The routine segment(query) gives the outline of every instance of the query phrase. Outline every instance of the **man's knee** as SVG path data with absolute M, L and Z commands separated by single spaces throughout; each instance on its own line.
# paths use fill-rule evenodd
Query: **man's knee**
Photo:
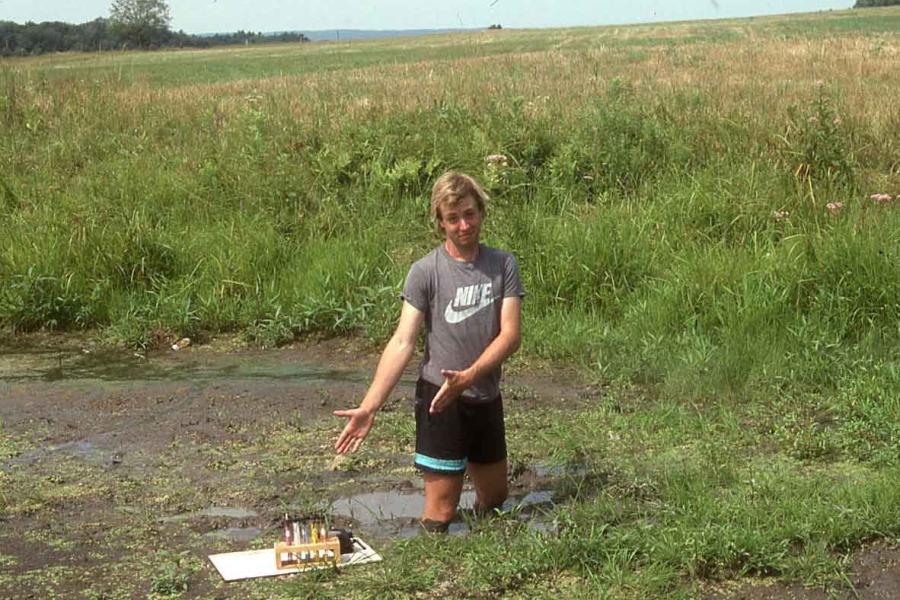
M 425 518 L 420 519 L 420 525 L 425 532 L 432 533 L 447 533 L 449 528 L 450 520 L 445 521 L 441 520 L 436 520 Z
M 438 522 L 444 522 L 448 523 L 454 519 L 456 515 L 459 499 L 458 495 L 439 495 L 426 498 L 426 505 L 423 516 L 423 520 L 428 520 Z
M 476 510 L 482 512 L 489 512 L 501 506 L 508 497 L 507 465 L 505 460 L 483 465 L 470 463 L 469 474 L 474 484 L 476 491 Z
M 462 485 L 462 475 L 443 476 L 443 475 L 425 474 L 425 505 L 422 516 L 422 520 L 448 523 L 455 518 Z
M 501 508 L 508 496 L 508 487 L 504 481 L 503 486 L 487 490 L 481 491 L 477 496 L 474 508 L 476 514 L 489 514 Z

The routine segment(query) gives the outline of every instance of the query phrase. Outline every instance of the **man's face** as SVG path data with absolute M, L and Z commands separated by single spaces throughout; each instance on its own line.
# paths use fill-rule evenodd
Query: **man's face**
M 475 199 L 470 196 L 460 200 L 453 208 L 442 208 L 440 224 L 448 240 L 459 248 L 470 248 L 478 245 L 480 237 L 480 227 L 484 216 L 479 209 Z

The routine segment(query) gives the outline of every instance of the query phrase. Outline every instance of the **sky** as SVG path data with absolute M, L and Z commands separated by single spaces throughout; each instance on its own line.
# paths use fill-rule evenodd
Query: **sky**
M 507 28 L 531 28 L 602 25 L 682 20 L 725 18 L 849 8 L 854 0 L 630 0 L 626 2 L 606 0 L 422 0 L 415 2 L 396 0 L 319 0 L 314 2 L 281 0 L 169 0 L 172 18 L 171 28 L 189 33 L 233 32 L 238 30 L 263 31 L 354 29 L 383 30 L 459 28 L 481 28 L 495 23 Z M 0 0 L 0 19 L 19 23 L 49 21 L 80 23 L 107 16 L 111 0 Z

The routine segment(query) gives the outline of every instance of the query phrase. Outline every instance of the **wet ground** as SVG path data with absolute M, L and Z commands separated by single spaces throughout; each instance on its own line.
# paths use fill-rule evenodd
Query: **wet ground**
M 335 341 L 278 350 L 233 352 L 213 346 L 147 355 L 106 350 L 66 337 L 0 351 L 0 585 L 0 598 L 95 597 L 141 597 L 166 586 L 173 565 L 190 574 L 191 596 L 241 597 L 241 590 L 223 584 L 205 557 L 211 553 L 269 546 L 278 539 L 283 513 L 322 512 L 379 548 L 418 533 L 417 519 L 422 507 L 421 481 L 411 466 L 413 373 L 407 373 L 382 412 L 366 446 L 373 449 L 348 458 L 335 458 L 331 447 L 341 424 L 330 411 L 358 404 L 377 360 L 370 350 Z M 504 508 L 531 528 L 554 534 L 553 505 L 569 482 L 585 475 L 585 466 L 514 460 L 511 466 L 511 496 Z M 537 406 L 573 410 L 598 394 L 571 373 L 511 373 L 503 384 L 511 417 Z M 860 598 L 900 598 L 900 555 L 896 549 L 876 545 L 858 554 L 853 581 Z M 710 588 L 711 598 L 821 598 L 821 592 L 765 582 Z M 466 491 L 450 535 L 465 535 L 470 526 L 473 491 Z
M 229 352 L 202 347 L 147 355 L 102 349 L 69 341 L 52 341 L 9 349 L 0 354 L 0 425 L 5 439 L 0 446 L 0 597 L 141 596 L 151 590 L 156 575 L 152 568 L 132 573 L 123 557 L 133 553 L 154 553 L 160 559 L 180 561 L 187 552 L 193 564 L 192 592 L 203 594 L 220 587 L 204 556 L 209 553 L 267 546 L 277 539 L 283 513 L 326 512 L 337 525 L 349 527 L 369 542 L 381 545 L 418 534 L 417 519 L 422 507 L 421 481 L 411 466 L 411 400 L 415 374 L 407 373 L 379 417 L 380 425 L 366 443 L 379 451 L 337 458 L 331 448 L 341 424 L 330 411 L 358 404 L 372 373 L 375 356 L 334 342 L 281 350 Z M 532 527 L 549 531 L 556 526 L 543 512 L 553 501 L 554 487 L 565 474 L 559 466 L 519 465 L 507 507 Z M 540 402 L 541 392 L 521 379 L 506 388 L 521 404 Z M 554 387 L 553 402 L 578 401 L 579 388 L 573 386 L 561 393 Z M 463 509 L 450 534 L 464 534 L 470 525 Z M 461 508 L 471 508 L 474 492 L 465 490 Z

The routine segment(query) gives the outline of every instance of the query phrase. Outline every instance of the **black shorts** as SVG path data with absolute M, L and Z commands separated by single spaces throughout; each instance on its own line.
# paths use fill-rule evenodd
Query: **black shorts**
M 485 403 L 473 403 L 458 399 L 440 413 L 430 415 L 429 410 L 432 400 L 440 388 L 420 378 L 416 386 L 416 443 L 415 466 L 420 470 L 433 473 L 446 474 L 464 473 L 467 461 L 482 464 L 492 463 L 505 459 L 507 455 L 502 400 L 499 394 L 495 400 Z

